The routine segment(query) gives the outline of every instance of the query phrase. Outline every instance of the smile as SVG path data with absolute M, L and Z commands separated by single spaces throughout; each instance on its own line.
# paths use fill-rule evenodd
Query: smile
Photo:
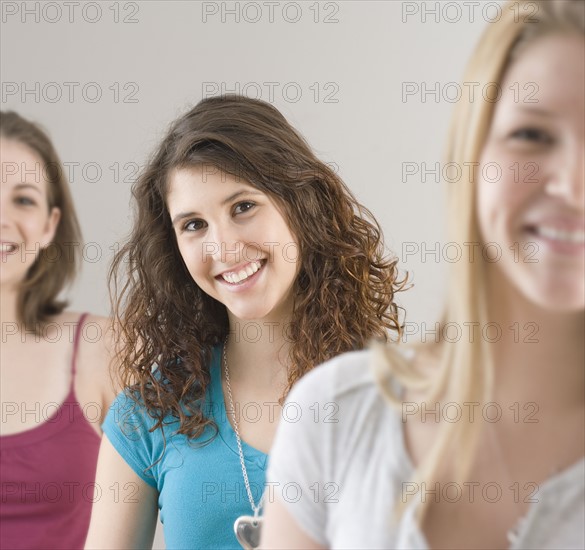
M 585 244 L 585 231 L 579 229 L 575 230 L 564 230 L 548 226 L 538 226 L 534 228 L 534 232 L 541 237 L 554 241 L 573 244 Z
M 16 244 L 13 243 L 3 242 L 1 243 L 0 244 L 0 253 L 6 254 L 10 254 L 16 252 L 17 248 L 18 248 Z
M 243 268 L 236 271 L 228 271 L 221 274 L 215 278 L 220 278 L 226 282 L 234 285 L 241 284 L 255 274 L 265 265 L 266 261 L 262 260 L 263 261 L 255 261 L 251 262 Z

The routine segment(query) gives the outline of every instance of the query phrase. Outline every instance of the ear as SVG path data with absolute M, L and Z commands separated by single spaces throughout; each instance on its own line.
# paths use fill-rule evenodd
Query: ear
M 42 248 L 46 248 L 53 241 L 59 222 L 61 218 L 61 210 L 57 207 L 53 207 L 50 212 L 42 239 L 41 246 Z

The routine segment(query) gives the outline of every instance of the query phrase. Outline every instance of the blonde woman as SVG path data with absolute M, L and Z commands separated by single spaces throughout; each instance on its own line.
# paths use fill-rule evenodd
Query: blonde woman
M 472 337 L 420 347 L 400 355 L 388 349 L 346 354 L 307 375 L 288 396 L 304 410 L 309 403 L 331 401 L 339 407 L 335 418 L 327 422 L 310 417 L 280 425 L 272 451 L 268 479 L 273 491 L 266 512 L 263 548 L 584 548 L 584 360 L 585 256 L 584 252 L 585 62 L 585 2 L 564 1 L 524 2 L 504 6 L 502 19 L 487 28 L 470 62 L 464 81 L 496 85 L 502 96 L 496 101 L 462 99 L 457 108 L 448 147 L 447 161 L 477 163 L 473 178 L 453 183 L 450 192 L 451 241 L 473 244 L 474 255 L 454 264 L 443 327 L 450 323 L 471 332 Z M 490 162 L 502 171 L 497 181 L 483 170 Z M 374 365 L 372 375 L 363 366 Z

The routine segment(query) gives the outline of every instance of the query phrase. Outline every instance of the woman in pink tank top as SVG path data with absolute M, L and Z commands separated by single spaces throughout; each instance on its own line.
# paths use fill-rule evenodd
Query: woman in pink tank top
M 83 547 L 89 523 L 92 502 L 101 492 L 93 486 L 100 439 L 100 425 L 115 394 L 108 372 L 109 358 L 108 321 L 103 318 L 65 311 L 66 303 L 58 299 L 63 287 L 73 279 L 79 258 L 80 231 L 64 172 L 51 142 L 42 130 L 13 112 L 2 112 L 0 116 L 0 160 L 2 164 L 0 252 L 0 307 L 2 334 L 0 384 L 1 417 L 0 428 L 0 549 L 75 549 Z

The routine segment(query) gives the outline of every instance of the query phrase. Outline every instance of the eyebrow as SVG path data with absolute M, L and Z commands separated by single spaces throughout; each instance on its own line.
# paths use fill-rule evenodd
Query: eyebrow
M 556 116 L 556 113 L 553 112 L 539 107 L 527 106 L 522 105 L 520 108 L 524 111 L 530 112 L 531 113 L 538 114 L 543 116 L 552 117 Z
M 234 193 L 223 200 L 220 204 L 223 206 L 233 201 L 242 195 L 259 195 L 263 194 L 259 191 L 247 190 L 241 190 Z M 199 216 L 201 215 L 197 212 L 190 211 L 192 212 L 182 212 L 178 214 L 173 218 L 172 223 L 174 225 L 183 219 L 195 216 Z
M 43 194 L 41 190 L 36 186 L 32 184 L 23 182 L 15 185 L 15 189 L 31 189 L 35 191 L 41 195 Z

